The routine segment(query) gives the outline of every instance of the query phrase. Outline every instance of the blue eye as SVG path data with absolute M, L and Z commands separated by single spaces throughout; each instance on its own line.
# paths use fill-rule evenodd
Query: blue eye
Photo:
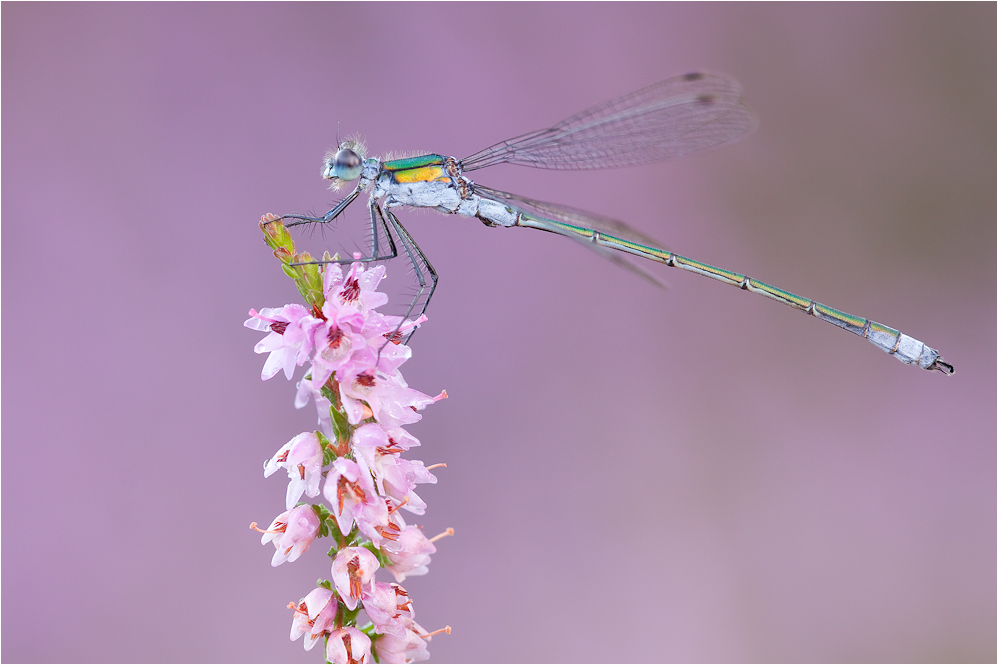
M 337 152 L 330 165 L 329 171 L 332 176 L 340 179 L 346 181 L 354 180 L 360 176 L 363 169 L 362 159 L 353 150 L 347 149 L 342 149 Z

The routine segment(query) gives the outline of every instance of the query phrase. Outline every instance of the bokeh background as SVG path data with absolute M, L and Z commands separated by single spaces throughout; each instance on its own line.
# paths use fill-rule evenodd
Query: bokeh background
M 764 299 L 683 272 L 662 270 L 672 289 L 663 293 L 562 238 L 430 213 L 401 215 L 441 274 L 441 284 L 404 374 L 414 388 L 451 394 L 411 429 L 424 443 L 417 457 L 450 465 L 425 491 L 427 532 L 455 527 L 425 576 L 406 582 L 423 626 L 455 628 L 430 646 L 434 661 L 994 661 L 996 657 L 996 9 L 994 4 L 729 5 L 637 4 L 2 4 L 3 442 L 2 658 L 6 661 L 322 661 L 287 639 L 292 615 L 285 607 L 329 574 L 324 544 L 277 570 L 247 523 L 268 522 L 283 509 L 284 480 L 262 478 L 261 463 L 294 434 L 313 427 L 315 411 L 292 409 L 293 383 L 259 380 L 258 334 L 241 327 L 249 309 L 298 301 L 255 226 L 262 213 L 326 209 L 335 199 L 318 176 L 322 153 L 344 134 L 361 132 L 373 153 L 425 149 L 459 157 L 660 79 L 698 68 L 727 72 L 741 81 L 761 126 L 743 142 L 680 162 L 603 172 L 549 172 L 503 166 L 473 174 L 485 184 L 622 218 L 686 255 L 739 271 L 901 329 L 937 348 L 958 368 L 953 378 L 904 366 L 857 338 Z M 349 249 L 362 239 L 333 236 L 324 241 Z

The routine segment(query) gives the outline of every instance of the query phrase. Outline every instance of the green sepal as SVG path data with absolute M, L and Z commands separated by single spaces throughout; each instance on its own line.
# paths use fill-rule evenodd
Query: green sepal
M 325 512 L 326 517 L 322 521 L 320 525 L 320 536 L 324 530 L 325 534 L 330 536 L 338 543 L 343 541 L 343 537 L 340 531 L 333 515 L 328 511 Z M 333 558 L 338 550 L 337 546 L 332 547 L 330 557 Z
M 335 522 L 331 513 L 321 502 L 316 504 L 312 504 L 312 506 L 320 520 L 318 532 L 318 537 L 325 537 L 330 535 L 330 527 L 335 528 Z
M 333 429 L 339 443 L 345 443 L 349 441 L 351 437 L 351 427 L 347 419 L 343 413 L 331 406 L 330 413 Z
M 323 467 L 331 464 L 336 457 L 336 453 L 331 443 L 325 435 L 320 431 L 315 431 L 315 433 L 320 442 L 323 453 L 323 460 L 322 465 Z
M 376 547 L 372 542 L 368 541 L 361 546 L 372 552 L 376 557 L 381 567 L 386 568 L 394 563 L 382 552 L 382 550 Z
M 341 600 L 340 603 L 340 614 L 343 626 L 355 626 L 356 624 L 357 617 L 363 606 L 362 603 L 358 603 L 354 610 L 349 610 Z
M 347 546 L 363 546 L 366 542 L 363 537 L 359 530 L 359 528 L 355 526 L 347 537 Z
M 322 289 L 323 276 L 317 264 L 305 262 L 314 260 L 308 252 L 293 255 L 293 263 L 303 263 L 303 265 L 292 266 L 296 273 L 295 282 L 300 293 L 306 302 L 316 310 L 320 310 L 324 302 L 324 295 Z
M 320 579 L 317 580 L 317 587 L 324 588 L 328 590 L 332 590 L 332 583 L 328 580 Z

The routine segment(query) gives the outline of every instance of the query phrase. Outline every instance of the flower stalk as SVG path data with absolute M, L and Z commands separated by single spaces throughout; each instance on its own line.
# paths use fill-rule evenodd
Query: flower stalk
M 264 465 L 265 478 L 283 469 L 288 475 L 285 509 L 266 529 L 250 526 L 276 547 L 271 566 L 298 560 L 318 538 L 330 538 L 330 577 L 289 607 L 293 610 L 291 640 L 304 636 L 304 649 L 310 650 L 323 638 L 327 663 L 402 663 L 428 659 L 427 643 L 439 632 L 451 632 L 449 627 L 430 633 L 415 622 L 412 600 L 401 584 L 407 577 L 425 574 L 438 539 L 455 532 L 450 528 L 433 538 L 427 538 L 420 527 L 406 523 L 401 511 L 422 517 L 427 506 L 415 491 L 418 484 L 437 482 L 432 470 L 447 464 L 429 466 L 401 456 L 421 443 L 404 429 L 421 418 L 421 410 L 447 396 L 445 391 L 435 398 L 408 387 L 398 369 L 412 353 L 401 341 L 407 332 L 427 319 L 405 320 L 377 312 L 388 298 L 375 289 L 384 276 L 384 266 L 369 268 L 357 260 L 344 269 L 338 263 L 314 264 L 309 253 L 298 253 L 290 234 L 277 218 L 267 214 L 260 222 L 265 240 L 306 303 L 251 311 L 245 326 L 267 334 L 255 347 L 255 353 L 269 353 L 261 375 L 265 381 L 282 371 L 290 381 L 299 366 L 310 366 L 296 386 L 295 408 L 303 408 L 312 400 L 318 412 L 318 430 L 300 433 L 278 449 Z M 382 568 L 395 577 L 393 583 L 376 580 Z M 325 502 L 300 502 L 303 496 L 314 500 L 321 494 Z

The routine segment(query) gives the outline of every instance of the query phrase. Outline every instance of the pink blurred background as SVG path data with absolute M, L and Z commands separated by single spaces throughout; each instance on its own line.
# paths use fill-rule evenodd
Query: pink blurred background
M 660 271 L 673 288 L 663 293 L 561 238 L 429 213 L 400 213 L 442 276 L 439 289 L 404 374 L 412 387 L 451 395 L 411 429 L 424 443 L 417 457 L 450 465 L 426 492 L 428 533 L 454 527 L 425 576 L 407 581 L 421 624 L 455 630 L 430 644 L 434 661 L 995 661 L 996 656 L 996 330 L 995 5 L 371 4 L 2 4 L 3 149 L 3 449 L 2 660 L 7 661 L 322 661 L 288 640 L 291 616 L 285 607 L 330 574 L 323 542 L 296 563 L 270 568 L 271 549 L 245 527 L 283 511 L 284 480 L 262 477 L 262 461 L 292 436 L 313 426 L 314 411 L 292 409 L 293 383 L 258 380 L 264 358 L 251 352 L 260 335 L 241 327 L 249 309 L 298 301 L 255 226 L 262 213 L 326 209 L 335 198 L 318 177 L 322 154 L 342 134 L 361 132 L 373 153 L 425 149 L 459 157 L 663 78 L 703 67 L 740 79 L 761 126 L 742 143 L 675 163 L 603 172 L 547 172 L 504 166 L 473 174 L 484 184 L 625 219 L 680 251 L 901 329 L 941 350 L 958 371 L 952 378 L 904 366 L 859 339 L 761 298 L 680 271 Z

